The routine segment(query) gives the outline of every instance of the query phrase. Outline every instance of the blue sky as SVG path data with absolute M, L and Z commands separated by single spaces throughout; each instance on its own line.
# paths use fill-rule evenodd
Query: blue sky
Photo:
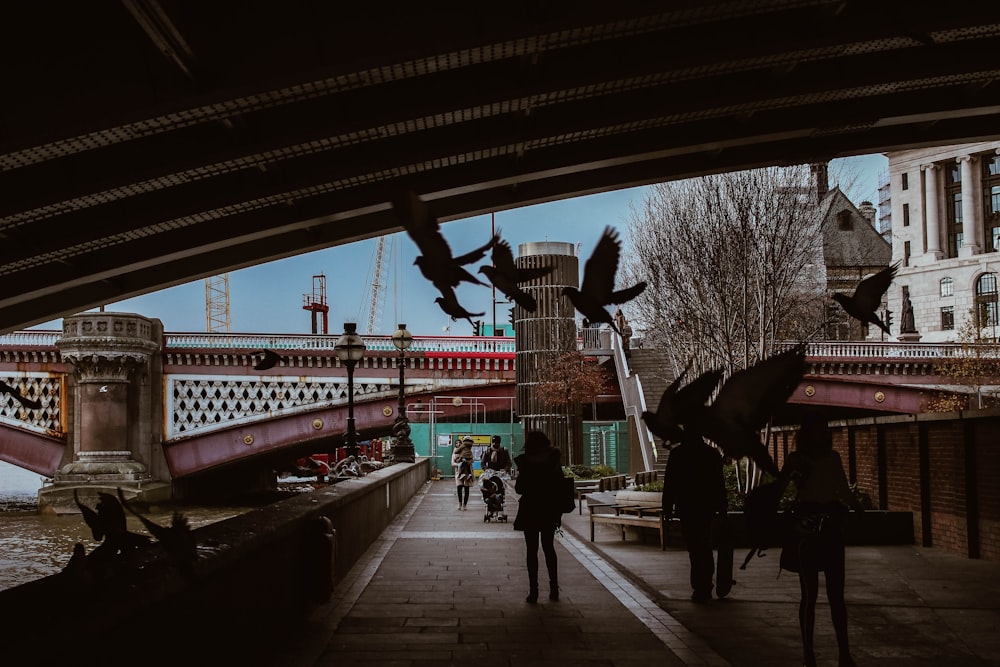
M 372 239 L 230 272 L 229 281 L 231 332 L 238 333 L 311 333 L 311 314 L 302 308 L 303 296 L 312 292 L 313 275 L 326 274 L 330 334 L 340 333 L 344 322 L 357 322 L 359 332 L 365 333 L 376 242 Z M 623 241 L 630 203 L 641 204 L 646 188 L 637 187 L 495 213 L 493 224 L 517 253 L 519 243 L 551 241 L 578 244 L 582 267 L 606 225 L 620 228 Z M 438 294 L 413 265 L 417 247 L 401 232 L 385 244 L 386 279 L 379 326 L 373 333 L 391 334 L 397 322 L 404 322 L 414 335 L 442 335 L 450 325 L 450 335 L 471 335 L 471 328 L 467 320 L 450 321 L 433 300 Z M 105 306 L 107 310 L 135 313 L 162 320 L 167 333 L 206 331 L 205 280 L 196 281 Z M 830 173 L 837 173 L 838 163 L 845 163 L 842 168 L 858 174 L 858 182 L 849 195 L 856 204 L 864 199 L 877 203 L 877 175 L 889 167 L 884 155 L 869 155 L 832 161 Z M 491 232 L 490 214 L 441 224 L 443 232 L 456 255 L 487 242 Z M 469 311 L 486 313 L 480 320 L 492 322 L 492 289 L 463 283 L 457 291 L 458 299 Z M 497 324 L 506 323 L 509 304 L 497 304 Z M 32 328 L 59 329 L 62 322 L 56 320 Z

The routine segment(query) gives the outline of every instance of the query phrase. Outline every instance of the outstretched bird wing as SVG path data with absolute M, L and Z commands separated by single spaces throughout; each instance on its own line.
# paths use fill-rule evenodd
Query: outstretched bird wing
M 102 541 L 105 536 L 105 529 L 102 520 L 96 511 L 88 506 L 83 504 L 79 499 L 78 490 L 74 488 L 74 501 L 80 510 L 86 524 L 90 528 L 95 541 Z
M 680 442 L 683 434 L 680 426 L 696 415 L 702 410 L 723 377 L 721 369 L 712 370 L 703 372 L 694 380 L 683 387 L 679 386 L 690 368 L 690 364 L 664 391 L 655 413 L 644 412 L 642 417 L 652 433 L 665 441 Z
M 126 500 L 120 488 L 118 488 L 118 496 L 122 506 L 138 518 L 146 529 L 162 544 L 169 555 L 181 564 L 191 564 L 197 559 L 197 548 L 196 541 L 186 518 L 178 512 L 174 511 L 171 527 L 162 526 L 149 519 L 133 509 Z
M 269 349 L 263 349 L 256 354 L 262 354 L 263 356 L 259 362 L 253 366 L 254 370 L 266 370 L 275 366 L 282 358 L 279 354 Z
M 611 299 L 614 289 L 615 279 L 620 258 L 620 244 L 617 231 L 608 225 L 585 264 L 582 284 L 579 290 L 590 299 L 602 305 L 612 303 Z
M 713 416 L 754 431 L 763 427 L 777 408 L 784 404 L 801 381 L 805 371 L 805 344 L 799 345 L 763 360 L 748 368 L 733 374 L 723 385 L 712 405 L 710 411 Z
M 853 297 L 856 307 L 866 313 L 874 313 L 879 306 L 883 297 L 895 276 L 898 270 L 898 264 L 894 264 L 861 281 L 856 288 Z

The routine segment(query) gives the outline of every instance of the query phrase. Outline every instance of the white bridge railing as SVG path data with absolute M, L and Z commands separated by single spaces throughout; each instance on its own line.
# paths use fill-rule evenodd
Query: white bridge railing
M 919 343 L 844 341 L 810 342 L 806 356 L 816 358 L 887 360 L 900 359 L 932 359 L 981 354 L 1000 357 L 1000 345 L 984 344 L 978 352 L 974 346 L 957 343 Z M 224 333 L 168 333 L 164 335 L 166 348 L 248 349 L 257 350 L 268 348 L 287 350 L 333 350 L 339 335 Z M 502 353 L 511 354 L 516 352 L 515 339 L 511 337 L 461 337 L 415 336 L 409 351 L 434 352 Z M 52 347 L 62 335 L 62 331 L 40 330 L 23 330 L 0 335 L 0 347 Z M 395 352 L 390 335 L 362 335 L 368 350 Z M 581 339 L 582 349 L 603 347 L 604 342 L 596 337 L 602 330 L 593 329 L 584 331 L 595 340 Z

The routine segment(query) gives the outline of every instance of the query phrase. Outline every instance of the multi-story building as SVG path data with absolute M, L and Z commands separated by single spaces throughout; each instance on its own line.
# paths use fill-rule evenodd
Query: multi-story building
M 955 341 L 963 324 L 971 318 L 987 339 L 997 339 L 998 327 L 997 271 L 1000 267 L 1000 142 L 985 142 L 891 152 L 887 153 L 891 191 L 892 259 L 901 266 L 887 296 L 890 310 L 901 315 L 906 292 L 911 303 L 915 333 L 901 336 L 926 342 Z M 893 334 L 901 323 L 897 314 Z

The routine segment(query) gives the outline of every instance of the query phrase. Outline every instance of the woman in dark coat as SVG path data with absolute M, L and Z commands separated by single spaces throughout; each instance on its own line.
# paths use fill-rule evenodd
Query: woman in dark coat
M 803 419 L 796 441 L 796 450 L 789 454 L 781 471 L 782 484 L 794 481 L 797 493 L 793 510 L 798 536 L 797 543 L 784 547 L 796 551 L 801 593 L 799 619 L 806 667 L 815 667 L 814 639 L 815 610 L 818 594 L 818 572 L 824 572 L 826 592 L 838 646 L 840 667 L 851 667 L 855 665 L 849 651 L 847 613 L 844 595 L 845 579 L 845 549 L 844 526 L 848 507 L 864 512 L 863 506 L 850 490 L 840 455 L 834 450 L 826 420 L 818 414 L 808 413 Z
M 550 586 L 549 600 L 558 600 L 558 585 L 557 558 L 554 546 L 554 532 L 561 524 L 561 512 L 557 500 L 562 474 L 560 449 L 552 447 L 546 435 L 539 431 L 531 431 L 526 436 L 523 454 L 515 458 L 518 474 L 514 491 L 519 494 L 518 512 L 514 522 L 514 529 L 524 532 L 529 582 L 529 593 L 525 601 L 536 604 L 538 596 L 538 548 L 540 542 L 544 554 Z

